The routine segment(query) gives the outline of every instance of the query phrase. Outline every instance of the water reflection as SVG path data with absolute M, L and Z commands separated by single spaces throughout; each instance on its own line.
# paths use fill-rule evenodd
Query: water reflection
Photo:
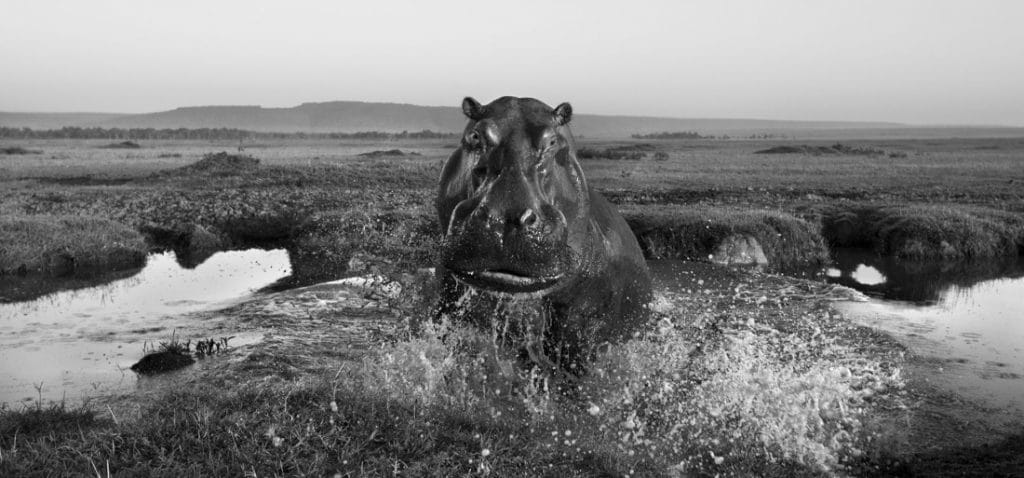
M 878 256 L 870 250 L 838 248 L 832 252 L 834 266 L 826 271 L 825 275 L 828 281 L 850 287 L 879 298 L 927 304 L 940 303 L 951 288 L 961 290 L 991 279 L 1024 277 L 1024 259 L 1005 259 L 962 261 L 910 261 Z
M 184 334 L 195 324 L 182 314 L 215 308 L 246 296 L 290 274 L 291 268 L 285 250 L 249 250 L 217 253 L 193 269 L 181 268 L 172 252 L 154 254 L 150 256 L 144 269 L 134 276 L 95 287 L 51 294 L 32 301 L 0 304 L 0 403 L 36 397 L 34 384 L 43 383 L 43 398 L 60 399 L 66 392 L 69 398 L 103 389 L 117 388 L 134 383 L 134 374 L 122 372 L 141 356 L 143 341 L 165 340 L 175 328 Z
M 910 262 L 877 257 L 869 251 L 834 250 L 835 268 L 825 273 L 828 281 L 853 287 L 881 300 L 842 306 L 848 314 L 866 325 L 889 332 L 918 355 L 936 358 L 942 363 L 940 379 L 962 395 L 982 399 L 1001 406 L 1012 406 L 1024 410 L 1024 312 L 1024 262 L 1018 259 L 964 262 Z
M 60 291 L 65 291 L 88 288 L 106 284 L 133 276 L 141 271 L 141 267 L 116 271 L 75 271 L 73 275 L 58 277 L 35 273 L 31 273 L 25 276 L 9 275 L 0 275 L 0 304 L 27 301 L 48 295 Z

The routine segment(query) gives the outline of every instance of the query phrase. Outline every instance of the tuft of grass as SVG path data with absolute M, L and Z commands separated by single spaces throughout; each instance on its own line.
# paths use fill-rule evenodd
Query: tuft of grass
M 181 369 L 194 363 L 193 352 L 195 358 L 202 359 L 228 350 L 228 343 L 231 337 L 222 337 L 217 340 L 212 338 L 204 339 L 198 339 L 193 350 L 191 339 L 182 343 L 173 333 L 170 340 L 159 342 L 157 348 L 147 353 L 136 363 L 129 368 L 142 375 L 152 375 Z
M 630 206 L 623 209 L 624 216 L 635 234 L 648 258 L 677 258 L 691 260 L 706 260 L 722 240 L 734 234 L 752 235 L 761 244 L 772 270 L 785 270 L 821 264 L 828 260 L 828 251 L 821 235 L 813 224 L 785 213 L 777 211 L 721 207 L 669 206 Z
M 910 259 L 964 259 L 1009 256 L 1017 256 L 1024 248 L 1024 214 L 978 207 L 949 205 L 905 205 L 901 206 L 872 206 L 832 207 L 822 215 L 823 233 L 830 244 L 837 246 L 870 248 L 881 255 Z
M 0 273 L 14 273 L 40 272 L 53 275 L 68 275 L 80 269 L 95 270 L 118 270 L 139 267 L 144 263 L 147 249 L 142 235 L 137 231 L 114 221 L 97 217 L 79 216 L 38 216 L 23 215 L 0 217 Z
M 0 449 L 8 450 L 13 445 L 15 437 L 28 441 L 48 436 L 52 437 L 72 433 L 78 433 L 105 422 L 96 418 L 95 413 L 84 404 L 78 407 L 70 407 L 63 401 L 44 404 L 40 401 L 26 406 L 20 410 L 13 410 L 0 405 Z M 0 460 L 0 471 L 3 471 L 3 460 Z

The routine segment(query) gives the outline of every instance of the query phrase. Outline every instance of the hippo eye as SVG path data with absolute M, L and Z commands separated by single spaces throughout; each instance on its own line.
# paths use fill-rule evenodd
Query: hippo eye
M 479 149 L 482 145 L 481 136 L 476 130 L 468 132 L 464 138 L 465 145 L 472 149 Z

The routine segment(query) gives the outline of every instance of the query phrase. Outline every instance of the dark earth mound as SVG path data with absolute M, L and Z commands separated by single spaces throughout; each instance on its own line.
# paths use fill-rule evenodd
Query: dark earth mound
M 220 171 L 224 170 L 243 170 L 255 168 L 259 165 L 259 160 L 253 157 L 245 155 L 235 155 L 224 152 L 205 154 L 202 159 L 194 163 L 178 169 L 179 171 L 188 172 Z
M 754 154 L 800 154 L 823 155 L 848 155 L 877 156 L 887 154 L 882 150 L 871 148 L 860 148 L 847 146 L 837 142 L 836 144 L 829 146 L 791 145 L 785 145 L 777 146 L 762 150 L 755 151 Z
M 18 146 L 11 147 L 0 148 L 0 154 L 9 155 L 19 155 L 36 154 L 40 154 L 43 152 L 40 150 L 31 150 Z
M 132 141 L 124 141 L 119 143 L 113 143 L 100 147 L 106 149 L 138 149 L 142 146 Z
M 194 359 L 186 353 L 175 350 L 162 350 L 162 351 L 151 353 L 146 355 L 138 362 L 130 367 L 134 372 L 144 375 L 149 375 L 169 372 L 183 368 L 194 363 Z
M 420 153 L 412 152 L 407 153 L 402 151 L 398 149 L 392 149 L 390 150 L 378 150 L 359 154 L 356 156 L 365 157 L 375 158 L 382 157 L 392 157 L 415 156 L 420 156 Z
M 656 147 L 650 144 L 644 143 L 637 143 L 610 147 L 602 149 L 582 147 L 577 150 L 577 156 L 581 159 L 598 159 L 621 160 L 637 160 L 644 159 L 648 153 L 656 151 Z

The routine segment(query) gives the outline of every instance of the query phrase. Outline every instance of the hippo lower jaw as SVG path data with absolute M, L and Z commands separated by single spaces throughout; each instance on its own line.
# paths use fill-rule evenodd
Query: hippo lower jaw
M 555 290 L 561 285 L 564 274 L 558 274 L 550 276 L 527 276 L 507 271 L 497 270 L 477 270 L 473 271 L 451 271 L 458 281 L 481 291 L 501 296 L 516 298 L 535 298 L 543 296 Z

